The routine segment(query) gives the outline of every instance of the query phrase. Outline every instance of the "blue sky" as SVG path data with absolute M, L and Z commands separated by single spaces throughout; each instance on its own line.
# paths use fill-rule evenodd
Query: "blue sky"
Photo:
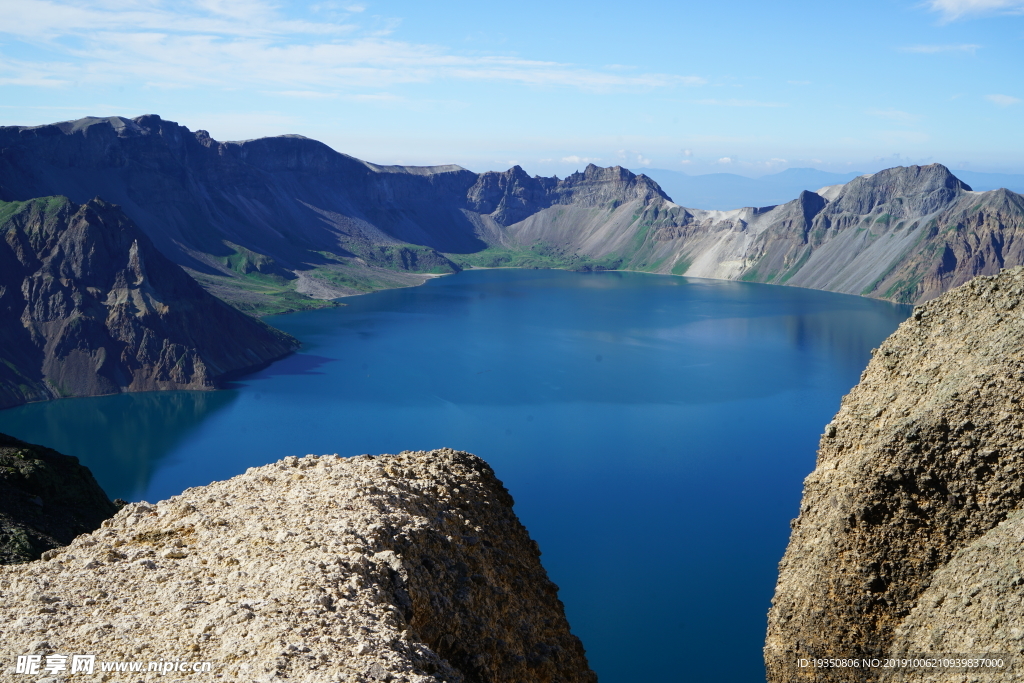
M 418 2 L 357 0 L 282 3 L 230 0 L 0 0 L 0 125 L 33 125 L 85 116 L 157 114 L 226 141 L 292 132 L 319 139 L 340 151 L 379 163 L 456 163 L 480 172 L 520 164 L 531 173 L 563 175 L 588 163 L 671 169 L 694 174 L 725 171 L 757 176 L 791 167 L 870 171 L 898 164 L 939 162 L 973 170 L 1024 173 L 1024 0 L 861 0 L 857 2 L 747 1 L 633 3 L 519 0 L 506 3 L 463 1 Z

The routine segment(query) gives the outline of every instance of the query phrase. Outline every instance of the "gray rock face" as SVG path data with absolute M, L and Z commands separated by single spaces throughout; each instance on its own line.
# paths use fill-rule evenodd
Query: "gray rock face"
M 4 434 L 0 434 L 0 565 L 38 560 L 43 552 L 69 544 L 76 536 L 93 531 L 106 519 L 114 515 L 119 508 L 108 498 L 87 468 L 79 464 L 77 459 L 47 448 L 26 443 Z
M 572 635 L 556 592 L 539 561 L 539 550 L 513 513 L 511 497 L 484 461 L 469 454 L 444 449 L 384 456 L 290 458 L 208 486 L 193 488 L 165 502 L 129 504 L 96 532 L 81 537 L 48 560 L 0 569 L 0 660 L 8 668 L 19 654 L 96 654 L 98 662 L 187 660 L 212 664 L 201 680 L 251 681 L 457 683 L 594 683 L 580 640 Z M 14 680 L 14 671 L 4 671 L 0 678 Z
M 213 389 L 225 375 L 254 369 L 297 348 L 296 340 L 239 312 L 207 293 L 180 268 L 166 259 L 117 207 L 97 199 L 80 206 L 63 197 L 53 197 L 0 205 L 0 359 L 0 408 L 48 398 L 166 389 Z
M 491 242 L 528 248 L 539 243 L 560 254 L 589 257 L 606 267 L 800 286 L 911 303 L 928 300 L 979 275 L 991 275 L 1006 267 L 1024 264 L 1024 198 L 1006 190 L 975 193 L 943 167 L 937 165 L 894 168 L 816 192 L 805 191 L 796 199 L 781 206 L 720 211 L 705 211 L 677 206 L 649 179 L 594 167 L 558 183 L 553 191 L 562 194 L 550 207 L 530 204 L 538 210 L 485 238 Z
M 889 675 L 882 671 L 798 669 L 798 657 L 883 657 L 902 653 L 975 655 L 986 652 L 1009 652 L 1022 660 L 1019 549 L 1024 489 L 1024 363 L 1020 350 L 1024 347 L 1024 268 L 1014 268 L 994 277 L 980 277 L 922 306 L 880 347 L 821 439 L 816 470 L 805 481 L 803 500 L 783 562 L 771 611 L 765 653 L 770 681 L 862 681 Z M 952 671 L 899 680 L 967 681 L 962 671 Z M 978 680 L 1020 680 L 1009 675 Z
M 1024 198 L 1006 190 L 975 193 L 940 164 L 922 167 L 900 167 L 857 178 L 840 187 L 824 189 L 816 206 L 807 206 L 807 196 L 769 210 L 729 212 L 703 219 L 680 240 L 679 249 L 689 264 L 686 274 L 801 286 L 911 303 L 924 302 L 979 275 L 991 275 L 1006 267 L 1024 264 L 1020 235 L 1024 221 Z
M 881 207 L 886 207 L 894 218 L 903 219 L 931 214 L 942 209 L 959 197 L 960 193 L 972 189 L 958 179 L 944 166 L 936 164 L 922 167 L 916 166 L 894 168 L 856 178 L 845 185 L 836 200 L 829 203 L 826 214 L 833 223 L 842 215 L 860 216 L 869 214 Z

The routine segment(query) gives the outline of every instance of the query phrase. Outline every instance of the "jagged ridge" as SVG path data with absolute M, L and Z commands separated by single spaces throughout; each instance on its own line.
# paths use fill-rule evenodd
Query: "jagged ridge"
M 925 301 L 976 276 L 1024 263 L 1018 238 L 1024 215 L 1024 198 L 1006 190 L 975 193 L 940 164 L 894 168 L 800 196 L 783 206 L 711 211 L 676 206 L 653 180 L 618 167 L 602 169 L 593 165 L 564 179 L 531 177 L 521 168 L 477 174 L 456 166 L 418 167 L 380 166 L 356 159 L 298 135 L 225 143 L 152 115 L 135 118 L 92 118 L 46 126 L 0 128 L 0 199 L 14 200 L 61 193 L 81 202 L 97 195 L 121 205 L 168 257 L 185 267 L 211 291 L 243 309 L 261 313 L 314 306 L 311 300 L 422 282 L 423 274 L 453 272 L 466 265 L 513 265 L 543 267 L 618 268 L 809 287 L 910 303 Z

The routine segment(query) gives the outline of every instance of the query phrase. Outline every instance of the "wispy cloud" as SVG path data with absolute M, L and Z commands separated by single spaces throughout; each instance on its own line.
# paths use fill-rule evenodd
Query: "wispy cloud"
M 269 91 L 267 94 L 291 98 L 306 99 L 330 99 L 338 96 L 334 93 L 327 93 L 319 91 L 311 91 L 305 90 L 301 91 L 293 90 L 286 90 L 282 91 Z
M 940 13 L 944 22 L 949 22 L 968 17 L 995 14 L 1017 14 L 1024 13 L 1024 0 L 927 0 L 924 4 L 928 9 Z
M 788 106 L 786 103 L 764 102 L 752 100 L 730 99 L 723 100 L 719 99 L 703 99 L 695 101 L 697 104 L 713 106 L 746 107 L 767 107 L 771 108 L 784 107 Z
M 1020 103 L 1021 99 L 1019 98 L 1002 94 L 990 94 L 984 98 L 999 106 L 1005 107 Z
M 873 116 L 901 123 L 913 123 L 921 118 L 917 115 L 902 111 L 893 109 L 882 110 L 878 109 L 870 109 L 865 112 Z
M 508 82 L 531 86 L 566 87 L 598 92 L 702 85 L 702 77 L 665 73 L 636 73 L 495 54 L 456 55 L 443 46 L 411 43 L 389 38 L 393 24 L 364 25 L 353 23 L 351 13 L 337 21 L 317 22 L 285 17 L 271 2 L 240 0 L 186 0 L 177 4 L 156 0 L 22 0 L 6 3 L 0 35 L 30 45 L 50 56 L 46 61 L 17 61 L 0 54 L 0 84 L 61 85 L 68 82 L 91 83 L 127 81 L 157 87 L 254 87 L 291 93 L 386 87 L 401 83 L 422 83 L 445 80 Z M 361 11 L 362 5 L 342 5 L 349 13 Z
M 617 150 L 617 155 L 620 160 L 631 165 L 648 166 L 651 164 L 651 160 L 643 155 L 643 153 L 630 150 L 623 150 Z
M 582 157 L 575 155 L 562 157 L 561 161 L 564 163 L 574 164 L 591 163 L 595 162 L 600 161 L 600 158 Z
M 958 52 L 968 53 L 972 55 L 983 46 L 975 44 L 957 44 L 955 45 L 915 45 L 900 47 L 899 51 L 908 53 L 931 54 Z

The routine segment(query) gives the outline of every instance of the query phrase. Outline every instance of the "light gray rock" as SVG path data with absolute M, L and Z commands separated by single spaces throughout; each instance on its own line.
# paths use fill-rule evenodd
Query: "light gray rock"
M 0 568 L 0 661 L 12 664 L 21 653 L 97 654 L 97 662 L 210 661 L 213 671 L 202 680 L 265 681 L 269 680 L 434 683 L 546 681 L 552 683 L 595 682 L 579 640 L 570 633 L 557 592 L 540 565 L 538 548 L 513 514 L 511 497 L 482 460 L 466 453 L 442 450 L 373 457 L 290 457 L 225 481 L 194 488 L 159 504 L 129 504 L 99 530 L 79 538 L 53 559 Z M 0 673 L 0 680 L 16 680 L 16 675 Z M 144 680 L 169 680 L 153 673 Z

